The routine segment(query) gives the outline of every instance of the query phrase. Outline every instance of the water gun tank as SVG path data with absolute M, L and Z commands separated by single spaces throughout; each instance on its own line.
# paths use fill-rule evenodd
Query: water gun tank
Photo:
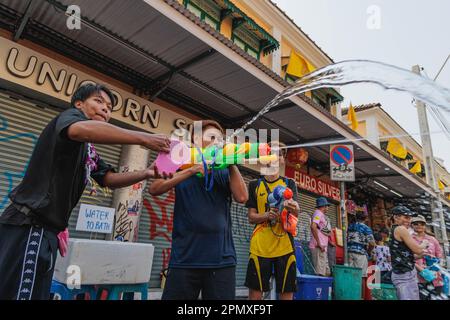
M 285 199 L 286 200 L 292 199 L 293 195 L 293 193 L 291 189 L 287 187 L 283 186 L 277 186 L 273 191 L 273 192 L 269 194 L 268 199 L 268 200 L 270 207 L 279 207 L 282 203 Z

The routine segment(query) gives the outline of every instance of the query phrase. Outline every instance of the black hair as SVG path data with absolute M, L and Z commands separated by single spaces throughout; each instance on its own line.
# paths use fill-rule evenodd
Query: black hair
M 380 233 L 374 233 L 374 238 L 376 242 L 382 241 L 382 237 Z
M 96 84 L 88 83 L 81 86 L 76 90 L 72 96 L 71 101 L 71 106 L 75 108 L 75 104 L 78 100 L 83 102 L 85 101 L 94 94 L 100 94 L 101 91 L 105 92 L 111 100 L 111 104 L 114 106 L 115 102 L 115 98 L 110 89 L 106 87 L 107 86 L 100 84 Z
M 365 221 L 367 216 L 366 215 L 365 213 L 361 212 L 357 212 L 356 215 L 356 220 L 360 222 L 361 221 Z
M 384 227 L 380 230 L 380 233 L 389 234 L 389 232 L 388 228 Z

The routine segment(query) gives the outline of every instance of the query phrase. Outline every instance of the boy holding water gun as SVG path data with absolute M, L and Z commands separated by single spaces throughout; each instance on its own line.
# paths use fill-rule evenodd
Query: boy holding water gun
M 279 149 L 285 145 L 278 142 L 271 142 L 272 151 L 278 152 L 279 162 L 277 166 L 269 165 L 265 168 L 266 174 L 259 179 L 249 182 L 249 199 L 247 203 L 249 222 L 255 226 L 250 243 L 250 254 L 245 284 L 249 289 L 249 300 L 261 300 L 263 292 L 270 291 L 270 278 L 273 272 L 276 280 L 276 290 L 281 300 L 293 300 L 293 294 L 296 290 L 296 261 L 294 252 L 293 235 L 284 229 L 280 220 L 282 212 L 278 208 L 270 207 L 270 198 L 277 187 L 289 188 L 292 192 L 291 199 L 283 201 L 281 208 L 287 210 L 297 218 L 299 211 L 299 204 L 293 199 L 297 199 L 297 188 L 294 181 L 280 176 L 279 167 L 285 164 L 286 149 Z M 283 194 L 288 194 L 289 190 L 284 189 Z
M 231 198 L 240 203 L 245 203 L 248 198 L 246 186 L 237 166 L 232 164 L 222 169 L 213 170 L 209 173 L 204 171 L 204 163 L 198 163 L 174 174 L 173 178 L 166 180 L 158 179 L 153 182 L 149 190 L 153 196 L 161 195 L 175 187 L 175 200 L 172 239 L 172 245 L 166 282 L 162 296 L 162 300 L 197 300 L 201 291 L 202 300 L 233 300 L 235 296 L 235 278 L 236 254 L 232 236 L 231 211 Z M 223 139 L 224 131 L 220 124 L 211 120 L 203 120 L 202 125 L 202 135 L 193 134 L 192 141 L 195 147 L 205 149 L 214 145 L 220 144 Z M 213 184 L 207 183 L 203 178 L 209 175 Z M 196 174 L 201 173 L 201 178 Z

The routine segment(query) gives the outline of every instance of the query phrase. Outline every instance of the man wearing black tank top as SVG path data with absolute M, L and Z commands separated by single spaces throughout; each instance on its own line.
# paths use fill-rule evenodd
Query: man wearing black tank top
M 393 225 L 391 231 L 389 247 L 390 248 L 392 265 L 392 282 L 396 288 L 398 300 L 420 300 L 419 293 L 417 274 L 415 267 L 415 259 L 423 254 L 427 244 L 418 245 L 411 236 L 408 230 L 411 220 L 414 213 L 404 206 L 397 206 L 392 209 L 393 221 Z

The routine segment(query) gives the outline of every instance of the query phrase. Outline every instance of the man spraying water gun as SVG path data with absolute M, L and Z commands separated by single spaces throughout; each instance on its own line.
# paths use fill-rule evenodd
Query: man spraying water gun
M 226 168 L 214 170 L 208 182 L 212 181 L 211 185 L 197 176 L 197 172 L 204 176 L 206 172 L 204 164 L 201 162 L 183 170 L 176 172 L 172 178 L 167 180 L 158 179 L 153 182 L 149 190 L 151 194 L 155 196 L 163 194 L 175 187 L 175 203 L 173 217 L 172 245 L 166 282 L 162 296 L 162 300 L 193 300 L 198 299 L 200 292 L 204 300 L 231 300 L 235 298 L 235 288 L 236 254 L 232 236 L 231 213 L 231 198 L 240 203 L 245 203 L 248 198 L 246 186 L 237 166 L 232 164 Z M 215 120 L 202 121 L 202 135 L 194 134 L 192 138 L 193 145 L 200 149 L 210 147 L 223 140 L 224 129 Z
M 276 290 L 282 300 L 292 300 L 297 288 L 296 283 L 296 261 L 294 252 L 293 235 L 284 229 L 280 214 L 286 209 L 285 215 L 291 215 L 296 218 L 299 212 L 299 204 L 293 199 L 297 199 L 297 188 L 294 181 L 280 176 L 279 167 L 285 165 L 286 151 L 279 148 L 285 145 L 276 141 L 270 144 L 273 152 L 278 153 L 278 165 L 269 164 L 263 168 L 265 172 L 262 178 L 249 182 L 249 199 L 247 203 L 249 222 L 255 226 L 250 243 L 250 254 L 245 284 L 249 289 L 249 300 L 261 300 L 263 292 L 270 291 L 270 279 L 274 270 L 276 282 Z
M 0 299 L 11 300 L 49 299 L 51 283 L 57 254 L 58 240 L 57 235 L 67 228 L 72 209 L 76 206 L 87 184 L 93 179 L 102 187 L 117 188 L 125 187 L 158 175 L 156 168 L 152 166 L 145 170 L 126 173 L 115 173 L 111 165 L 106 164 L 96 152 L 92 143 L 107 144 L 136 144 L 157 151 L 169 152 L 169 140 L 166 136 L 128 130 L 109 124 L 114 103 L 114 97 L 109 89 L 103 85 L 88 84 L 78 87 L 71 100 L 71 107 L 54 118 L 41 133 L 22 181 L 10 194 L 11 203 L 0 217 Z M 64 241 L 59 244 L 62 249 L 66 245 Z

